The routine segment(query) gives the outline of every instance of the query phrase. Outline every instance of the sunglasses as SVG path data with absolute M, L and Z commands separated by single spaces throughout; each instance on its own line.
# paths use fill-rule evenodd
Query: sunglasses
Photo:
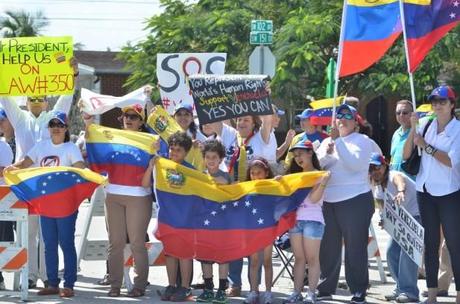
M 434 105 L 438 104 L 443 106 L 447 104 L 450 101 L 447 99 L 433 99 L 432 101 L 431 99 L 431 104 Z
M 338 119 L 353 120 L 354 118 L 353 114 L 349 113 L 338 113 L 336 116 L 337 120 Z
M 396 114 L 397 116 L 402 115 L 404 116 L 409 114 L 411 112 L 403 111 L 396 111 Z
M 41 103 L 46 101 L 42 98 L 29 98 L 29 102 L 32 103 Z
M 64 128 L 67 126 L 61 122 L 59 122 L 51 121 L 50 123 L 49 121 L 48 127 L 51 128 Z
M 137 114 L 123 114 L 123 117 L 127 118 L 125 119 L 134 120 L 139 120 L 142 118 Z

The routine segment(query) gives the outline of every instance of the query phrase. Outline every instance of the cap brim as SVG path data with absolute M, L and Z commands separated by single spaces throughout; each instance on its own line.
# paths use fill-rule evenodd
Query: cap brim
M 285 111 L 281 110 L 278 109 L 277 112 L 278 115 L 281 116 L 285 115 Z
M 379 166 L 383 164 L 379 161 L 370 161 L 369 164 L 375 165 Z

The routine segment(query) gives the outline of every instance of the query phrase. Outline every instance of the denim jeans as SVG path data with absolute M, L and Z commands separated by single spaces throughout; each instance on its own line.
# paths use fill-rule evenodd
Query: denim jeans
M 58 275 L 59 258 L 58 257 L 58 245 L 60 246 L 64 257 L 64 287 L 73 288 L 77 278 L 77 261 L 75 243 L 75 227 L 78 211 L 71 215 L 63 218 L 52 218 L 44 216 L 40 216 L 40 220 L 45 248 L 45 261 L 49 286 L 54 287 L 58 287 L 60 282 Z
M 243 265 L 243 258 L 241 258 L 241 259 L 233 261 L 229 263 L 229 272 L 228 279 L 230 283 L 230 286 L 235 287 L 242 287 L 242 281 L 241 277 Z M 261 279 L 262 265 L 263 261 L 262 260 L 259 266 L 259 279 L 258 281 L 260 285 Z M 250 281 L 249 271 L 250 267 L 250 260 L 248 256 L 248 281 Z
M 405 293 L 410 299 L 419 299 L 419 290 L 417 286 L 418 274 L 418 266 L 401 248 L 397 243 L 397 242 L 392 239 L 389 243 L 387 251 L 387 261 L 388 267 L 392 276 L 396 283 L 395 292 L 397 294 Z M 415 219 L 420 222 L 420 217 L 416 215 Z

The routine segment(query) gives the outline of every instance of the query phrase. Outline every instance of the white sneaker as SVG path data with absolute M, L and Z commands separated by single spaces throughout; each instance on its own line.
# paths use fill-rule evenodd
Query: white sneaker
M 283 304 L 298 304 L 302 303 L 303 299 L 303 297 L 301 293 L 293 292 L 288 298 L 283 301 Z
M 266 304 L 271 304 L 273 301 L 273 296 L 271 292 L 267 291 L 265 293 L 264 291 L 263 298 L 263 302 L 261 303 Z
M 308 291 L 305 297 L 305 299 L 303 303 L 308 304 L 316 304 L 317 300 L 316 298 L 316 294 L 309 291 Z
M 259 293 L 256 291 L 252 291 L 250 292 L 249 292 L 245 300 L 244 301 L 245 304 L 257 304 L 258 302 Z

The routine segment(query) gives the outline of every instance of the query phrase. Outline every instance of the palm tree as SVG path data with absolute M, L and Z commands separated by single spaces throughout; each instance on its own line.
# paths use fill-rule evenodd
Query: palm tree
M 0 33 L 3 33 L 3 37 L 7 38 L 16 37 L 24 37 L 39 36 L 41 31 L 49 24 L 48 20 L 41 11 L 38 11 L 33 14 L 23 10 L 17 11 L 12 11 L 8 10 L 3 13 L 7 16 L 0 18 Z

